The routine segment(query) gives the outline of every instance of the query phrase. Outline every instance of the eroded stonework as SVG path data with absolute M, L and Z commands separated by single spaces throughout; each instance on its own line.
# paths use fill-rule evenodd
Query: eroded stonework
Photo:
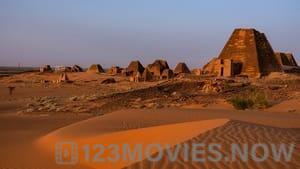
M 292 53 L 286 53 L 280 52 L 276 52 L 275 55 L 277 60 L 282 68 L 283 71 L 287 73 L 300 73 L 300 68 L 297 63 Z

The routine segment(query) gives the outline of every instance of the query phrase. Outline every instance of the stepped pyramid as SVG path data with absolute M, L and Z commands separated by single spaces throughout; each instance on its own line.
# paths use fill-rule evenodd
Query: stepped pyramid
M 279 63 L 276 58 L 273 50 L 264 33 L 261 33 L 254 29 L 243 29 L 235 29 L 225 46 L 220 54 L 218 58 L 211 61 L 212 63 L 207 64 L 209 68 L 204 67 L 204 71 L 216 74 L 220 76 L 225 76 L 244 75 L 250 77 L 260 77 L 268 74 L 271 72 L 277 72 L 282 71 Z

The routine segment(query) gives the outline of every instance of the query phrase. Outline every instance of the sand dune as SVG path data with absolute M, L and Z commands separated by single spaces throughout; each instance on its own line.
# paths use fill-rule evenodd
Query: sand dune
M 47 150 L 52 156 L 54 153 L 52 147 L 59 141 L 71 140 L 76 143 L 78 147 L 82 147 L 87 144 L 92 145 L 101 144 L 107 146 L 112 144 L 119 145 L 121 148 L 124 143 L 128 143 L 131 147 L 137 144 L 143 144 L 143 152 L 146 145 L 153 144 L 158 144 L 163 145 L 168 144 L 172 146 L 196 136 L 196 135 L 225 124 L 229 120 L 225 119 L 217 119 L 215 120 L 210 120 L 195 122 L 191 122 L 168 125 L 159 126 L 140 129 L 137 129 L 120 132 L 115 132 L 110 134 L 106 134 L 100 135 L 96 132 L 88 137 L 67 137 L 59 132 L 52 133 L 40 139 L 38 143 L 41 148 Z M 79 152 L 79 158 L 80 164 L 88 166 L 88 167 L 97 168 L 116 169 L 124 167 L 129 164 L 134 162 L 138 159 L 128 161 L 120 160 L 117 162 L 85 162 L 84 156 Z M 104 153 L 102 157 L 108 157 L 112 154 L 108 153 Z M 80 126 L 79 128 L 72 128 L 74 129 L 73 133 L 80 130 Z
M 168 132 L 172 131 L 174 135 L 171 138 L 175 140 L 174 144 L 188 140 L 187 143 L 201 139 L 208 141 L 205 143 L 218 143 L 227 145 L 233 142 L 238 143 L 244 142 L 250 144 L 262 142 L 268 143 L 289 142 L 299 142 L 298 129 L 289 129 L 292 128 L 300 128 L 300 120 L 298 115 L 286 112 L 280 112 L 280 109 L 276 112 L 260 111 L 256 110 L 239 111 L 228 108 L 224 109 L 211 107 L 205 108 L 200 108 L 196 106 L 196 108 L 190 107 L 186 109 L 177 109 L 173 108 L 156 110 L 122 110 L 76 123 L 57 130 L 42 138 L 40 142 L 44 150 L 45 145 L 53 144 L 55 141 L 63 139 L 70 140 L 75 140 L 81 144 L 88 143 L 97 143 L 100 139 L 102 143 L 122 143 L 126 142 L 135 143 L 139 142 L 148 143 L 154 142 L 158 139 L 159 143 L 163 143 L 163 139 L 170 139 Z M 162 165 L 168 168 L 183 168 L 187 166 L 192 165 L 196 168 L 203 167 L 203 165 L 207 167 L 228 168 L 239 166 L 248 166 L 248 164 L 237 162 L 237 164 L 220 163 L 219 165 L 212 163 L 203 164 L 186 164 L 179 160 L 177 166 L 167 161 L 162 161 L 163 164 L 154 164 L 145 162 L 129 165 L 129 167 L 144 166 L 144 168 L 153 168 L 153 166 Z M 228 118 L 237 120 L 204 134 L 201 125 L 203 120 L 211 120 L 219 118 Z M 124 167 L 125 163 L 118 163 L 114 165 L 101 164 L 104 166 L 97 164 L 83 164 L 93 168 L 108 168 L 106 167 L 117 168 Z M 268 165 L 272 166 L 273 162 L 269 160 L 265 164 L 261 165 L 254 163 L 254 169 Z M 290 164 L 283 164 L 278 166 L 286 165 L 290 166 L 294 166 L 298 165 L 297 161 Z M 137 139 L 137 136 L 141 136 L 142 140 Z M 281 136 L 276 139 L 272 136 Z M 203 134 L 195 138 L 194 136 L 201 134 Z M 191 126 L 194 130 L 189 130 Z M 180 138 L 184 135 L 184 139 Z
M 102 116 L 96 117 L 70 125 L 61 129 L 55 130 L 61 135 L 73 137 L 75 135 L 81 137 L 87 137 L 93 135 L 94 133 L 103 134 L 120 131 L 163 125 L 179 123 L 213 119 L 220 118 L 226 118 L 260 124 L 263 124 L 276 127 L 287 128 L 300 128 L 300 118 L 299 114 L 283 112 L 279 109 L 272 111 L 267 111 L 251 110 L 241 111 L 230 109 L 225 109 L 210 107 L 208 108 L 191 108 L 185 109 L 175 108 L 155 109 L 157 110 L 147 109 L 142 109 L 144 110 L 136 109 L 121 110 Z
M 294 152 L 291 161 L 287 162 L 283 160 L 279 162 L 275 161 L 272 156 L 269 156 L 266 161 L 260 162 L 255 162 L 251 157 L 247 163 L 237 158 L 237 161 L 226 161 L 225 159 L 217 162 L 212 162 L 208 160 L 204 162 L 196 162 L 184 161 L 183 152 L 179 152 L 180 156 L 177 161 L 173 162 L 169 160 L 165 151 L 163 160 L 156 162 L 151 162 L 147 160 L 142 161 L 126 167 L 124 169 L 171 169 L 179 168 L 194 169 L 227 169 L 225 168 L 235 169 L 246 168 L 253 169 L 274 168 L 272 169 L 288 168 L 295 169 L 300 167 L 300 129 L 285 129 L 254 124 L 245 122 L 237 121 L 230 121 L 225 125 L 201 134 L 187 141 L 182 143 L 182 145 L 185 144 L 191 145 L 195 143 L 202 143 L 207 144 L 214 143 L 218 143 L 222 145 L 221 153 L 225 155 L 230 151 L 230 144 L 235 143 L 241 145 L 245 143 L 252 145 L 259 143 L 270 143 L 277 144 L 283 143 L 288 144 L 292 143 L 296 144 Z
M 49 142 L 54 143 L 56 136 L 67 138 L 74 138 L 83 142 L 86 138 L 94 141 L 105 140 L 111 142 L 111 139 L 114 134 L 121 135 L 115 137 L 119 143 L 129 138 L 127 134 L 136 132 L 142 135 L 145 140 L 149 142 L 159 138 L 166 139 L 174 138 L 175 141 L 181 143 L 185 142 L 189 143 L 193 140 L 203 140 L 208 143 L 211 142 L 226 143 L 230 141 L 243 141 L 251 143 L 256 143 L 260 141 L 269 142 L 275 140 L 275 142 L 295 142 L 299 145 L 299 130 L 290 128 L 300 128 L 300 120 L 298 112 L 299 106 L 295 100 L 291 100 L 278 105 L 281 108 L 271 109 L 262 111 L 256 110 L 238 111 L 229 108 L 231 107 L 224 108 L 216 106 L 207 107 L 191 106 L 188 108 L 171 108 L 155 110 L 150 109 L 136 110 L 123 110 L 77 122 L 76 121 L 84 119 L 80 117 L 71 117 L 67 114 L 60 117 L 55 116 L 43 117 L 25 117 L 3 114 L 0 115 L 0 122 L 1 150 L 6 153 L 1 155 L 0 168 L 30 169 L 37 168 L 51 169 L 54 168 L 104 168 L 96 165 L 73 166 L 55 165 L 53 154 L 49 152 L 45 154 L 46 145 L 42 144 L 42 149 L 37 149 L 34 143 L 41 138 L 49 138 Z M 213 120 L 216 119 L 230 119 L 240 121 L 232 124 L 231 122 L 222 127 L 203 133 L 203 128 L 197 124 L 204 120 Z M 249 168 L 243 163 L 234 164 L 228 163 L 221 163 L 216 168 L 223 168 L 240 168 Z M 203 165 L 212 167 L 218 164 L 213 163 L 205 164 L 186 164 L 178 160 L 177 168 L 184 168 L 184 166 L 195 165 L 196 168 Z M 270 168 L 273 164 L 272 160 L 268 160 L 268 162 L 260 164 L 253 163 L 249 164 L 253 168 L 257 168 L 261 167 Z M 294 160 L 292 164 L 277 164 L 283 168 L 287 166 L 291 168 L 299 168 L 299 162 Z M 144 162 L 129 166 L 135 168 L 139 165 L 151 168 L 151 164 Z M 148 128 L 156 129 L 154 133 L 148 137 L 145 131 Z M 282 107 L 293 107 L 297 110 L 293 112 L 284 111 Z M 172 168 L 173 164 L 169 164 L 165 159 L 165 166 Z M 174 126 L 163 131 L 163 126 Z M 170 129 L 173 133 L 171 138 L 167 133 Z M 124 163 L 119 167 L 125 167 Z M 153 136 L 157 133 L 157 137 Z
M 0 152 L 0 169 L 36 169 L 40 168 L 45 169 L 66 169 L 70 168 L 75 169 L 77 168 L 73 166 L 61 166 L 53 165 L 53 161 L 48 160 L 47 156 L 45 156 L 43 152 L 38 149 L 35 144 L 36 140 L 50 132 L 78 121 L 88 118 L 90 116 L 77 116 L 68 114 L 66 115 L 49 116 L 29 117 L 31 116 L 26 117 L 13 115 L 10 112 L 10 115 L 6 114 L 0 114 Z M 77 167 L 78 169 L 81 167 Z

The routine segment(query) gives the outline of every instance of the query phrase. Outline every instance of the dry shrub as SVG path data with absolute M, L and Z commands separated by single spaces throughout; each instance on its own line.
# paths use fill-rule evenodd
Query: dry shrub
M 258 90 L 252 89 L 250 92 L 240 95 L 234 97 L 228 100 L 235 108 L 240 110 L 251 109 L 260 109 L 265 108 L 270 106 L 269 102 L 265 94 L 262 92 Z

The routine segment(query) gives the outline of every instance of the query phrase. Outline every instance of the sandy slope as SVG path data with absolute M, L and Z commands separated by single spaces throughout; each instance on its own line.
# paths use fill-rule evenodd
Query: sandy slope
M 180 126 L 179 123 L 188 124 L 197 123 L 202 120 L 223 119 L 230 119 L 252 123 L 231 123 L 226 127 L 222 127 L 199 136 L 208 142 L 215 141 L 222 143 L 232 139 L 238 141 L 249 141 L 251 144 L 259 141 L 268 141 L 285 142 L 294 141 L 299 144 L 299 130 L 289 128 L 300 128 L 300 124 L 299 105 L 296 100 L 291 100 L 278 105 L 280 108 L 273 108 L 263 111 L 256 111 L 252 110 L 242 111 L 236 111 L 227 106 L 214 105 L 207 107 L 192 106 L 184 109 L 173 108 L 154 110 L 123 110 L 82 121 L 79 121 L 87 117 L 70 117 L 69 114 L 60 116 L 38 117 L 23 117 L 12 115 L 7 115 L 7 113 L 0 114 L 0 146 L 1 152 L 0 164 L 0 168 L 17 169 L 28 169 L 41 168 L 45 169 L 60 168 L 74 168 L 74 166 L 56 166 L 53 159 L 53 153 L 49 160 L 49 156 L 35 146 L 35 142 L 47 134 L 64 136 L 64 138 L 94 138 L 96 136 L 104 140 L 111 137 L 103 137 L 118 133 L 125 138 L 127 130 L 137 129 L 141 131 L 148 127 L 153 128 L 158 127 L 153 134 L 157 134 L 163 138 L 168 135 L 161 133 L 161 127 L 166 126 L 175 125 L 171 131 L 186 134 L 185 140 L 189 140 L 202 132 L 199 126 L 194 127 L 187 125 Z M 278 164 L 278 166 L 287 165 L 291 168 L 299 167 L 297 161 L 291 164 Z M 188 133 L 189 126 L 198 130 L 193 130 L 193 136 Z M 217 166 L 220 168 L 230 168 L 228 163 Z M 157 138 L 153 137 L 148 138 L 146 133 L 144 141 L 150 141 Z M 293 112 L 283 111 L 291 108 L 294 110 Z M 264 165 L 270 166 L 275 165 L 271 162 L 269 163 Z M 84 167 L 78 165 L 77 168 L 87 168 L 86 164 Z M 184 127 L 180 130 L 175 130 L 177 127 Z M 139 164 L 149 166 L 145 162 Z M 174 139 L 183 143 L 184 140 Z M 252 164 L 256 169 L 258 164 Z M 9 106 L 6 111 L 9 112 L 10 108 Z M 207 164 L 213 166 L 216 164 Z
M 210 120 L 195 122 L 177 123 L 179 124 L 165 125 L 152 127 L 140 129 L 136 129 L 108 134 L 104 134 L 102 135 L 96 132 L 92 134 L 88 137 L 67 137 L 59 132 L 52 133 L 40 139 L 38 143 L 41 148 L 48 150 L 50 154 L 54 154 L 53 149 L 48 149 L 53 147 L 57 142 L 61 141 L 70 140 L 76 143 L 79 147 L 83 147 L 83 145 L 87 144 L 91 145 L 102 144 L 106 146 L 113 144 L 117 144 L 121 148 L 124 143 L 128 144 L 132 147 L 138 144 L 148 145 L 151 144 L 159 144 L 163 146 L 166 144 L 168 144 L 172 146 L 196 136 L 200 133 L 203 133 L 211 129 L 215 128 L 224 124 L 229 121 L 226 119 L 218 119 L 214 120 Z M 82 151 L 79 151 L 79 159 L 82 163 L 81 164 L 94 168 L 98 168 L 115 169 L 124 167 L 136 161 L 137 159 L 125 161 L 120 159 L 118 162 L 85 162 L 84 157 L 82 154 Z M 100 157 L 106 158 L 112 155 L 108 152 Z M 80 130 L 80 126 L 71 128 L 74 130 L 73 133 Z M 143 146 L 143 153 L 146 147 Z M 119 152 L 122 153 L 121 149 Z
M 280 141 L 285 142 L 299 142 L 297 134 L 298 130 L 289 128 L 300 128 L 300 119 L 298 114 L 286 112 L 281 112 L 281 110 L 256 111 L 252 110 L 242 111 L 237 111 L 228 107 L 222 110 L 222 106 L 218 105 L 210 107 L 199 108 L 199 106 L 191 107 L 184 109 L 178 109 L 174 108 L 155 110 L 123 110 L 115 112 L 99 117 L 97 117 L 73 124 L 55 131 L 43 138 L 43 145 L 52 143 L 63 136 L 64 139 L 74 139 L 79 142 L 95 143 L 101 139 L 101 143 L 111 143 L 115 142 L 120 143 L 134 140 L 142 142 L 155 142 L 157 138 L 167 138 L 170 136 L 164 133 L 164 126 L 170 127 L 170 131 L 175 132 L 175 140 L 179 143 L 181 134 L 185 134 L 185 136 L 191 136 L 188 128 L 189 124 L 196 124 L 200 121 L 204 120 L 222 118 L 229 118 L 245 122 L 232 122 L 228 124 L 223 128 L 221 127 L 208 133 L 210 135 L 203 134 L 203 138 L 212 137 L 206 142 L 216 142 L 222 144 L 230 144 L 230 141 L 236 141 L 237 143 L 244 142 L 251 144 L 256 143 L 260 141 L 269 143 L 274 135 L 278 136 L 276 143 Z M 152 164 L 145 162 L 134 164 L 133 167 L 142 165 L 145 168 L 151 168 Z M 195 125 L 192 131 L 201 133 L 201 127 Z M 216 167 L 227 168 L 232 164 L 223 163 Z M 108 166 L 94 165 L 89 165 L 96 168 L 105 168 Z M 174 168 L 192 164 L 182 164 L 178 161 L 181 165 L 176 165 Z M 114 166 L 110 165 L 113 168 L 125 165 L 119 163 Z M 168 169 L 172 164 L 164 161 Z M 296 161 L 288 166 L 295 166 L 299 163 Z M 151 134 L 147 134 L 147 128 L 152 129 Z M 141 140 L 137 139 L 135 131 L 139 134 Z M 266 162 L 270 165 L 275 165 L 271 162 Z M 187 141 L 192 138 L 185 137 Z M 260 126 L 262 125 L 267 125 L 270 127 Z M 212 164 L 204 164 L 209 166 Z M 219 136 L 220 132 L 223 135 Z M 238 164 L 241 165 L 248 165 L 246 164 Z M 278 166 L 286 165 L 286 164 L 279 165 Z
M 185 108 L 183 109 L 177 108 L 155 109 L 157 110 L 147 109 L 140 110 L 136 109 L 121 110 L 106 115 L 93 118 L 70 125 L 68 127 L 54 131 L 67 136 L 77 136 L 84 137 L 92 135 L 95 133 L 102 134 L 125 130 L 141 128 L 162 125 L 203 120 L 206 120 L 220 118 L 225 118 L 255 123 L 284 128 L 300 128 L 300 114 L 296 113 L 300 111 L 297 107 L 298 111 L 291 113 L 282 111 L 280 109 L 264 111 L 252 110 L 240 111 L 227 108 L 223 109 L 217 106 L 201 108 L 195 107 L 197 108 Z M 294 104 L 294 101 L 290 102 Z M 75 130 L 79 128 L 81 130 Z
M 291 161 L 286 161 L 282 160 L 278 162 L 273 159 L 273 156 L 268 156 L 267 160 L 260 162 L 255 162 L 251 157 L 247 163 L 238 158 L 236 161 L 226 161 L 225 157 L 221 161 L 215 162 L 207 160 L 207 156 L 202 156 L 207 161 L 203 162 L 198 162 L 184 161 L 183 151 L 179 152 L 179 157 L 177 161 L 173 162 L 169 160 L 165 152 L 162 160 L 158 162 L 150 162 L 149 160 L 145 160 L 138 162 L 133 165 L 126 167 L 126 169 L 173 169 L 177 168 L 196 169 L 228 169 L 226 168 L 235 169 L 245 168 L 254 169 L 261 169 L 268 168 L 279 169 L 283 168 L 296 169 L 300 167 L 300 129 L 285 129 L 273 127 L 238 121 L 231 121 L 225 125 L 201 134 L 181 144 L 187 144 L 191 147 L 194 143 L 202 143 L 207 145 L 211 143 L 217 143 L 222 145 L 221 151 L 223 155 L 230 157 L 230 153 L 231 151 L 230 147 L 232 143 L 241 145 L 246 143 L 251 146 L 251 145 L 259 143 L 275 144 L 277 145 L 281 143 L 289 144 L 292 143 L 296 145 L 293 154 Z M 261 151 L 257 153 L 261 155 Z M 191 154 L 190 150 L 188 154 Z M 209 153 L 205 154 L 208 155 Z
M 300 114 L 300 99 L 290 99 L 292 100 L 287 100 L 282 102 L 278 104 L 273 106 L 266 110 L 268 112 L 279 112 L 284 113 L 289 112 L 297 114 Z
M 47 116 L 33 117 L 29 116 L 27 117 L 19 116 L 10 113 L 6 114 L 0 114 L 0 169 L 24 169 L 53 168 L 62 169 L 73 168 L 75 167 L 61 166 L 53 166 L 53 162 L 44 157 L 44 153 L 37 149 L 35 143 L 38 138 L 42 137 L 48 133 L 57 129 L 82 120 L 88 118 L 87 116 L 76 116 L 68 114 L 67 115 Z

